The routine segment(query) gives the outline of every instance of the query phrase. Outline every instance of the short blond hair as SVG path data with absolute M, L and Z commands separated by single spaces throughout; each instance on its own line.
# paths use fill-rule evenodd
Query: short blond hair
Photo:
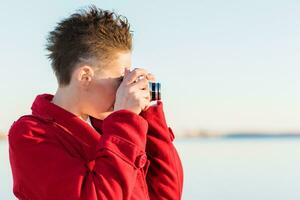
M 100 62 L 112 56 L 117 51 L 132 51 L 132 31 L 130 31 L 130 25 L 126 17 L 119 15 L 114 12 L 100 9 L 93 5 L 84 10 L 82 9 L 58 23 L 54 30 L 50 32 L 47 41 L 46 48 L 49 52 L 48 57 L 51 61 L 51 64 L 57 79 L 60 86 L 67 85 L 70 83 L 72 73 L 77 63 L 82 59 L 88 59 L 95 56 Z

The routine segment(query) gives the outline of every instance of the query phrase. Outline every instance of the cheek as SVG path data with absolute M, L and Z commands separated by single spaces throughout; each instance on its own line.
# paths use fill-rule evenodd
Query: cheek
M 116 91 L 118 91 L 114 88 L 112 88 L 109 92 L 109 98 L 108 96 L 110 104 L 114 104 L 116 97 Z
M 95 89 L 93 97 L 94 105 L 95 103 L 98 108 L 98 106 L 105 110 L 109 109 L 113 106 L 115 101 L 116 93 L 117 90 L 115 86 L 111 84 L 106 84 L 108 85 L 103 85 L 97 86 L 97 89 Z
M 91 95 L 89 99 L 88 108 L 89 114 L 90 112 L 92 116 L 95 116 L 100 119 L 104 119 L 107 116 L 112 113 L 114 109 L 114 105 L 116 97 L 116 93 L 121 83 L 120 81 L 116 81 L 116 79 L 108 79 L 106 80 L 101 80 L 93 83 L 91 90 L 89 92 Z

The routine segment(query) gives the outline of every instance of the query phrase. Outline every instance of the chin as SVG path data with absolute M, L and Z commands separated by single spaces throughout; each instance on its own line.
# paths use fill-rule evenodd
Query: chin
M 94 116 L 92 117 L 94 117 L 101 120 L 105 119 L 107 116 L 114 112 L 113 110 L 108 110 L 110 111 L 101 112 L 101 113 Z
M 108 112 L 101 113 L 101 119 L 103 120 L 104 119 L 112 113 L 115 111 L 106 111 Z
M 104 109 L 107 111 L 96 112 L 98 113 L 93 113 L 94 115 L 93 117 L 101 120 L 105 119 L 107 116 L 114 112 L 114 104 L 112 104 L 108 109 Z

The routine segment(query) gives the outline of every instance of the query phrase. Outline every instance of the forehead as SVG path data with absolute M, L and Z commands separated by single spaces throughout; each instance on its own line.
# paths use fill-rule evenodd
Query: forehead
M 105 67 L 106 71 L 110 71 L 112 73 L 120 75 L 125 73 L 124 72 L 125 68 L 131 69 L 131 52 L 119 52 L 115 54 L 112 59 L 108 61 L 106 66 Z

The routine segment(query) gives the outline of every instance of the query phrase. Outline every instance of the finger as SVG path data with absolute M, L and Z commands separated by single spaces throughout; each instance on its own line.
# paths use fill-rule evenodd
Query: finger
M 144 111 L 148 109 L 151 105 L 147 105 L 143 110 Z
M 141 105 L 145 105 L 149 104 L 151 100 L 150 97 L 150 93 L 144 90 L 141 90 L 137 92 L 137 97 L 139 100 L 140 102 L 141 100 Z
M 150 92 L 146 90 L 140 90 L 140 93 L 139 91 L 141 98 L 144 98 L 149 101 L 150 99 Z
M 146 75 L 146 77 L 147 79 L 153 82 L 156 82 L 155 76 L 153 74 L 149 73 Z
M 139 76 L 145 76 L 149 73 L 144 69 L 140 68 L 136 68 L 128 74 L 126 75 L 128 76 L 124 77 L 124 81 L 126 84 L 130 84 L 134 82 L 134 81 L 138 79 Z
M 144 79 L 136 80 L 138 81 L 134 83 L 130 86 L 136 89 L 148 90 L 149 92 L 149 81 L 147 79 L 143 78 Z
M 130 73 L 130 69 L 126 68 L 125 67 L 124 76 L 126 76 Z
M 151 107 L 150 102 L 146 97 L 143 101 L 142 106 L 143 104 L 142 110 L 147 109 L 150 105 Z

